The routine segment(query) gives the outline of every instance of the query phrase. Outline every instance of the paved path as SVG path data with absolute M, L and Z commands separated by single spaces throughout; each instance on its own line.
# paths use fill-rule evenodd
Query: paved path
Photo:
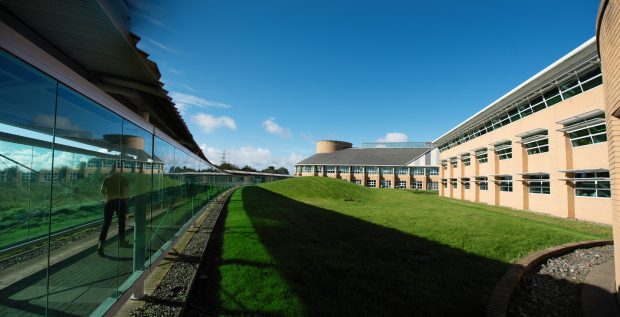
M 583 284 L 581 296 L 581 304 L 584 317 L 620 317 L 615 286 L 614 259 L 597 266 L 591 270 Z
M 14 283 L 0 289 L 0 316 L 44 316 L 48 306 L 48 315 L 65 316 L 88 316 L 102 303 L 107 299 L 118 296 L 118 288 L 132 273 L 133 261 L 131 248 L 118 248 L 118 242 L 115 228 L 109 228 L 109 238 L 106 244 L 104 257 L 98 256 L 96 250 L 96 235 L 61 249 L 53 250 L 49 258 L 57 258 L 61 252 L 68 252 L 68 249 L 82 249 L 82 251 L 60 256 L 62 260 L 52 266 L 46 271 L 47 254 L 35 259 L 39 262 L 29 266 L 11 268 L 20 278 Z M 186 214 L 186 210 L 175 210 L 176 218 L 172 219 L 169 214 L 154 219 L 153 227 L 160 226 L 155 237 L 151 239 L 151 228 L 147 229 L 147 241 L 152 241 L 150 253 L 160 248 L 165 242 L 170 240 L 181 224 L 185 222 L 189 217 L 179 217 L 179 215 Z M 125 233 L 128 239 L 133 246 L 133 227 Z M 33 265 L 39 269 L 31 270 Z

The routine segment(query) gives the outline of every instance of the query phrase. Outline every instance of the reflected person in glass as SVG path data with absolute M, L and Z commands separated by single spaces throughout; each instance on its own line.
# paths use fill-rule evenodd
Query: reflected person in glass
M 113 214 L 116 212 L 118 220 L 118 227 L 119 243 L 120 247 L 130 247 L 129 242 L 125 238 L 125 224 L 127 208 L 128 192 L 128 181 L 121 173 L 118 168 L 117 163 L 115 163 L 112 168 L 110 175 L 106 176 L 103 181 L 101 187 L 101 192 L 106 200 L 104 208 L 104 219 L 99 238 L 99 243 L 97 251 L 100 256 L 104 256 L 104 247 L 108 231 L 112 221 Z

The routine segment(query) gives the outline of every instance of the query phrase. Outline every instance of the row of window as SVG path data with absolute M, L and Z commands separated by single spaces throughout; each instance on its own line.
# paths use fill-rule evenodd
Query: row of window
M 410 189 L 423 190 L 423 181 L 413 181 L 410 185 Z M 438 182 L 426 182 L 427 187 L 426 190 L 438 190 L 439 186 Z M 392 188 L 392 184 L 391 180 L 381 180 L 380 185 L 381 188 Z M 396 184 L 396 188 L 403 189 L 407 189 L 406 181 L 399 180 Z M 366 180 L 366 187 L 372 187 L 372 188 L 376 187 L 377 181 L 375 180 Z M 353 183 L 360 185 L 362 184 L 362 180 L 353 180 Z
M 362 166 L 325 166 L 325 172 L 328 174 L 342 173 L 367 174 L 382 174 L 384 175 L 397 173 L 399 175 L 439 175 L 439 169 L 436 167 L 429 167 L 421 168 L 417 167 L 413 168 L 407 167 L 380 167 L 370 166 L 366 167 Z M 319 165 L 305 165 L 296 167 L 298 172 L 307 173 L 313 173 L 315 172 L 322 173 L 324 167 Z
M 584 172 L 574 174 L 574 178 L 566 180 L 574 182 L 575 186 L 575 195 L 581 197 L 593 197 L 610 198 L 611 194 L 609 172 Z M 550 194 L 551 190 L 549 174 L 538 174 L 534 175 L 525 175 L 522 181 L 528 184 L 528 189 L 529 193 L 538 194 Z M 501 192 L 513 192 L 513 180 L 512 176 L 496 176 L 495 181 Z M 479 190 L 484 191 L 488 190 L 488 177 L 475 177 L 475 183 L 479 185 Z M 462 180 L 462 185 L 464 189 L 470 189 L 470 179 Z M 453 189 L 458 189 L 458 181 L 452 179 L 450 183 Z M 444 190 L 448 185 L 448 180 L 441 180 Z
M 559 84 L 553 83 L 541 88 L 538 92 L 521 101 L 517 102 L 506 110 L 494 117 L 482 122 L 467 132 L 443 144 L 439 145 L 439 150 L 444 151 L 473 139 L 539 111 L 602 84 L 602 78 L 601 74 L 600 63 L 597 62 L 593 67 L 579 71 L 577 74 L 571 74 Z
M 603 142 L 607 140 L 604 118 L 604 113 L 597 113 L 596 115 L 572 122 L 564 127 L 561 131 L 568 133 L 573 147 L 576 147 Z M 541 130 L 541 131 L 531 134 L 521 139 L 521 143 L 526 149 L 527 155 L 532 155 L 549 152 L 548 130 Z M 494 150 L 500 160 L 512 159 L 512 141 L 495 144 Z M 475 152 L 475 156 L 480 164 L 488 163 L 488 156 L 486 148 Z M 470 166 L 471 162 L 469 154 L 460 156 L 464 166 Z M 449 160 L 453 168 L 458 168 L 458 160 L 454 157 Z M 445 168 L 448 164 L 444 161 L 441 165 Z

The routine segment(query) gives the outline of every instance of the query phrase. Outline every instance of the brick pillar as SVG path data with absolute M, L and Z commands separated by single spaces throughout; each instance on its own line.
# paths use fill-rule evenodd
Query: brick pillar
M 602 0 L 597 20 L 597 32 L 599 51 L 602 63 L 603 79 L 605 94 L 608 147 L 613 207 L 613 222 L 615 266 L 616 288 L 620 283 L 620 120 L 618 111 L 620 107 L 620 0 Z

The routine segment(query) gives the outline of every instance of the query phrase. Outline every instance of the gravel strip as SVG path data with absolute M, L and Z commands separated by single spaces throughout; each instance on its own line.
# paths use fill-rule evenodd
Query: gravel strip
M 204 222 L 194 234 L 184 250 L 179 255 L 172 250 L 167 256 L 177 258 L 165 276 L 160 282 L 153 294 L 146 298 L 146 302 L 144 306 L 132 312 L 130 316 L 175 316 L 179 314 L 183 308 L 195 274 L 199 267 L 201 258 L 205 251 L 206 246 L 221 211 L 226 201 L 234 190 L 229 190 L 216 199 L 209 207 L 207 216 Z
M 568 254 L 558 257 L 549 259 L 544 263 L 539 265 L 524 275 L 519 286 L 514 293 L 508 312 L 508 316 L 556 316 L 561 317 L 582 316 L 581 303 L 581 287 L 587 275 L 593 267 L 613 259 L 613 245 L 583 249 L 578 249 Z

